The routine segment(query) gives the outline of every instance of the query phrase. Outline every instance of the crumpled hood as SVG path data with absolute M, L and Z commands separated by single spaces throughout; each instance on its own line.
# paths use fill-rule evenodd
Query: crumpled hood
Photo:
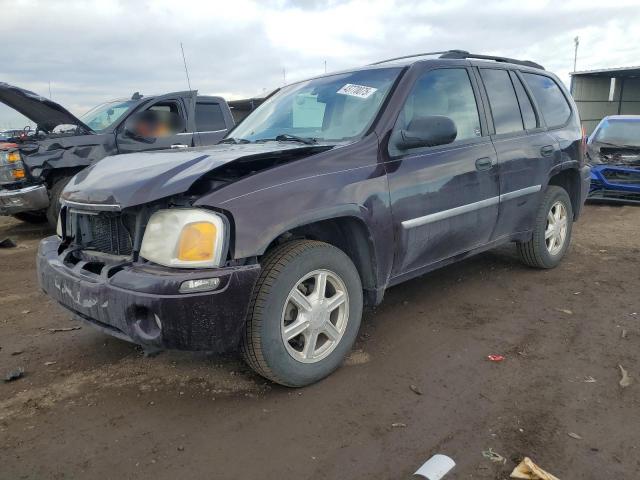
M 304 145 L 292 143 L 266 142 L 268 143 L 232 145 L 226 144 L 182 150 L 168 150 L 117 155 L 105 158 L 77 174 L 68 184 L 62 194 L 63 201 L 94 204 L 124 208 L 143 204 L 185 192 L 203 175 L 221 166 L 241 158 L 258 157 L 262 155 L 272 155 L 298 149 L 302 155 L 306 151 L 310 153 L 328 149 L 327 145 Z
M 2 82 L 0 82 L 0 101 L 23 115 L 37 124 L 39 128 L 47 132 L 51 132 L 56 127 L 60 125 L 75 125 L 80 127 L 88 133 L 93 131 L 80 120 L 66 109 L 57 103 L 52 101 L 33 92 Z

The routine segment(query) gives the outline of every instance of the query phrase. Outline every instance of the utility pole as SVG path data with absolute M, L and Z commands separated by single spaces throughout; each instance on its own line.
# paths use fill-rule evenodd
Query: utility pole
M 575 48 L 574 53 L 574 59 L 573 72 L 576 72 L 577 61 L 577 57 L 579 44 L 579 38 L 577 35 L 574 39 Z

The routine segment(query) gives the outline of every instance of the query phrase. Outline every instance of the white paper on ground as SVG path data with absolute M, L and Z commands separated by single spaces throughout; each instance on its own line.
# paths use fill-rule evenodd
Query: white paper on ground
M 430 480 L 440 480 L 450 471 L 454 468 L 455 462 L 448 456 L 440 454 L 436 454 L 421 466 L 414 474 L 414 476 L 418 475 Z

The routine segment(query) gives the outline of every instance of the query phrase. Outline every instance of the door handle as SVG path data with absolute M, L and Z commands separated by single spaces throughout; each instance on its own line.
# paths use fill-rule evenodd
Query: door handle
M 491 169 L 493 167 L 494 163 L 491 158 L 487 157 L 484 157 L 477 159 L 475 163 L 476 169 L 480 171 L 487 170 Z
M 547 145 L 542 147 L 541 146 L 540 152 L 542 156 L 547 157 L 554 155 L 555 149 L 552 145 Z
M 189 146 L 184 144 L 174 144 L 170 146 L 172 147 L 170 148 L 175 149 L 180 149 L 189 148 Z

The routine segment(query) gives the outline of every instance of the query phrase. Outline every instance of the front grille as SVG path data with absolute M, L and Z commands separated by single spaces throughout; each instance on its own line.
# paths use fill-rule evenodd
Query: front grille
M 623 184 L 636 184 L 640 185 L 640 169 L 636 172 L 632 172 L 628 170 L 610 169 L 604 169 L 602 172 L 603 177 L 605 177 L 610 183 Z
M 90 212 L 84 212 L 71 209 L 67 215 L 67 224 L 69 226 L 76 243 L 86 249 L 92 249 L 104 253 L 116 255 L 131 255 L 132 251 L 132 240 L 130 232 L 125 224 L 123 216 L 119 213 L 103 212 L 98 213 Z

